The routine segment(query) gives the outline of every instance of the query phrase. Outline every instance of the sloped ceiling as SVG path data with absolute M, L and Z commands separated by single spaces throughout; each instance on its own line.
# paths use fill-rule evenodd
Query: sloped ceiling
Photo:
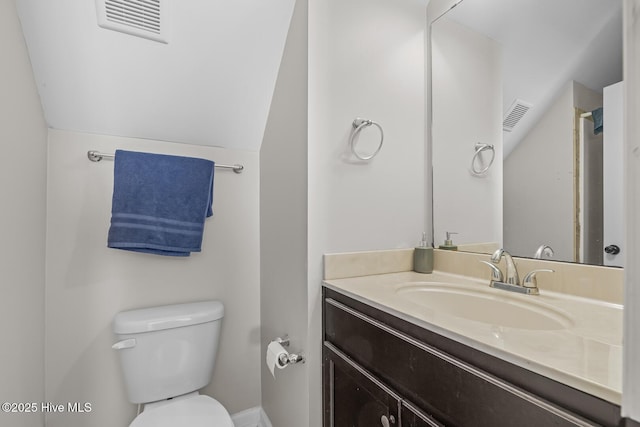
M 295 0 L 168 0 L 169 43 L 165 44 L 98 27 L 95 1 L 90 0 L 16 0 L 47 124 L 52 128 L 84 132 L 171 141 L 259 151 Z
M 622 2 L 618 0 L 464 0 L 448 13 L 447 17 L 484 34 L 503 45 L 503 98 L 504 112 L 508 109 L 515 97 L 530 102 L 534 105 L 512 132 L 504 132 L 504 157 L 508 155 L 535 124 L 568 81 L 575 80 L 600 93 L 604 87 L 622 80 Z

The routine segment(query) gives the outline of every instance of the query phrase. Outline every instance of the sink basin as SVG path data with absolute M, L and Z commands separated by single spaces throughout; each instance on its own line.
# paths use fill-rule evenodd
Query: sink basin
M 504 291 L 488 288 L 471 289 L 467 286 L 446 283 L 416 282 L 403 284 L 396 287 L 395 293 L 399 296 L 434 312 L 483 323 L 511 328 L 531 330 L 558 330 L 571 327 L 573 323 L 570 318 L 561 312 L 536 300 L 537 296 L 517 295 Z

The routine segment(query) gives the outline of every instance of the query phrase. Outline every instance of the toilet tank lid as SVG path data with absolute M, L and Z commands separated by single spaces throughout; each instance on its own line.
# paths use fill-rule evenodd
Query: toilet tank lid
M 181 327 L 214 321 L 222 318 L 224 314 L 224 307 L 222 303 L 218 301 L 205 301 L 190 303 L 169 305 L 131 310 L 118 313 L 115 317 L 113 323 L 113 332 L 116 334 L 127 334 L 149 332 Z

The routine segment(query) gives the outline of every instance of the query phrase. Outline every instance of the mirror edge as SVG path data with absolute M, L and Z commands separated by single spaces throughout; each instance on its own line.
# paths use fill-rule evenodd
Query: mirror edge
M 432 131 L 433 117 L 432 74 L 431 70 L 432 60 L 432 48 L 431 44 L 432 34 L 432 25 L 449 11 L 454 8 L 464 0 L 432 0 L 428 3 L 426 12 L 427 18 L 427 27 L 425 44 L 426 48 L 426 52 L 425 56 L 426 60 L 425 68 L 426 72 L 426 108 L 427 114 L 426 121 L 425 144 L 425 178 L 430 185 L 425 186 L 427 189 L 426 200 L 430 200 L 430 206 L 425 209 L 427 216 L 425 219 L 425 229 L 429 229 L 429 237 L 432 247 L 436 247 L 435 242 L 434 216 L 433 185 L 433 179 L 432 150 L 433 146 Z

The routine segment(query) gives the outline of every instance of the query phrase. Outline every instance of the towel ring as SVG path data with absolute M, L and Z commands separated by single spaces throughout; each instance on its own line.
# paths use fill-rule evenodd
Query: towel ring
M 471 164 L 471 170 L 473 174 L 477 176 L 481 176 L 485 174 L 492 165 L 495 159 L 495 150 L 494 145 L 479 142 L 475 144 L 475 152 L 472 159 Z M 488 165 L 482 169 L 479 170 L 475 168 L 476 161 L 479 157 L 480 153 L 487 150 L 491 150 L 492 155 Z
M 358 159 L 363 160 L 370 160 L 376 156 L 382 148 L 384 137 L 384 133 L 382 128 L 379 123 L 367 119 L 357 118 L 353 121 L 352 125 L 354 129 L 349 139 L 350 147 L 352 152 Z M 380 141 L 378 146 L 376 150 L 371 154 L 367 156 L 364 156 L 358 153 L 355 148 L 355 137 L 362 129 L 372 125 L 377 126 L 380 132 Z

